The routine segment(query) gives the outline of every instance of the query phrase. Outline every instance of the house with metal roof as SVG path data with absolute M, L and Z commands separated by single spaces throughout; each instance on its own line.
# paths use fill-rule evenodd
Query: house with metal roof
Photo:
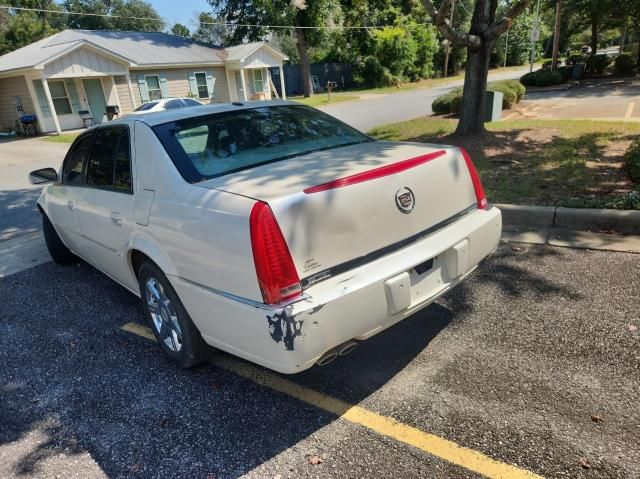
M 282 65 L 288 57 L 265 41 L 222 48 L 161 32 L 138 32 L 65 30 L 0 57 L 0 129 L 15 129 L 19 118 L 25 114 L 36 115 L 38 122 L 38 131 L 45 133 L 76 129 L 85 126 L 87 117 L 95 124 L 108 120 L 107 112 L 119 111 L 120 115 L 130 112 L 144 103 L 155 100 L 174 97 L 192 97 L 208 103 L 256 100 L 267 100 L 275 96 L 286 98 Z

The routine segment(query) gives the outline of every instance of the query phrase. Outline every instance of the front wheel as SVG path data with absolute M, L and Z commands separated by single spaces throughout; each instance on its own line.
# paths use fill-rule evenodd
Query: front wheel
M 175 291 L 161 270 L 152 261 L 145 261 L 139 269 L 138 278 L 142 302 L 149 322 L 160 349 L 167 358 L 184 368 L 192 367 L 202 362 L 206 351 L 206 345 L 196 327 L 193 323 Z
M 58 264 L 67 265 L 78 261 L 78 257 L 71 252 L 64 244 L 60 238 L 53 225 L 45 213 L 42 214 L 43 224 L 43 230 L 46 246 L 53 260 Z

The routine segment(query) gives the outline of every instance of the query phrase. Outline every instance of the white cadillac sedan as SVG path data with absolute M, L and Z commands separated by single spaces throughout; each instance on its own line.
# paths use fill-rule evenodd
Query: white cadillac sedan
M 295 373 L 351 352 L 357 344 L 424 308 L 465 278 L 498 244 L 501 232 L 501 212 L 488 204 L 475 167 L 464 149 L 448 146 L 376 141 L 318 110 L 291 102 L 276 101 L 194 107 L 126 118 L 90 129 L 74 141 L 59 172 L 51 168 L 31 172 L 32 183 L 48 183 L 38 201 L 46 242 L 53 259 L 62 265 L 82 258 L 141 298 L 150 324 L 163 354 L 185 368 L 201 362 L 209 345 L 283 373 Z

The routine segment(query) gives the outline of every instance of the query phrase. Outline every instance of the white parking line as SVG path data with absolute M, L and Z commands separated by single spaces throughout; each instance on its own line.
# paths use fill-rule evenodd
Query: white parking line
M 635 104 L 634 102 L 630 102 L 627 108 L 625 116 L 625 121 L 629 121 L 631 119 L 634 109 Z

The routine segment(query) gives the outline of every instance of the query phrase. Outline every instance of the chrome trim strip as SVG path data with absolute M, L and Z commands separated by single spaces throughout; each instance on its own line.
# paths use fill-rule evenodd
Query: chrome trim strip
M 252 307 L 269 311 L 277 311 L 292 304 L 309 298 L 309 296 L 303 293 L 303 294 L 293 299 L 270 305 L 239 296 L 194 282 L 184 277 L 171 275 L 182 281 L 194 286 L 198 287 L 208 292 L 216 294 L 228 299 L 242 303 Z
M 301 284 L 303 288 L 307 288 L 324 280 L 340 274 L 376 260 L 384 256 L 424 239 L 437 231 L 450 225 L 469 213 L 478 209 L 477 205 L 473 204 L 465 209 L 442 221 L 420 232 L 402 240 L 377 250 L 321 271 L 305 278 L 301 278 Z

